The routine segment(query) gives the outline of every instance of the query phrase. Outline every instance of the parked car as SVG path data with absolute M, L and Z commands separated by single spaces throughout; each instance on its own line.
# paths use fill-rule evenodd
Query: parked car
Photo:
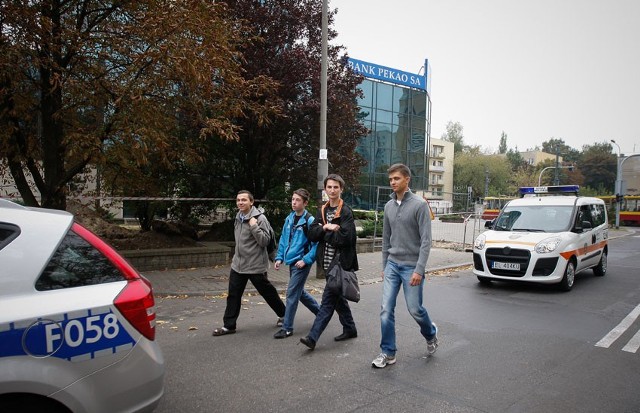
M 473 252 L 474 268 L 473 272 L 481 283 L 487 284 L 494 280 L 513 280 L 550 284 L 558 284 L 561 290 L 568 291 L 573 287 L 576 273 L 591 268 L 596 276 L 605 276 L 607 268 L 608 242 L 608 219 L 604 202 L 597 198 L 577 196 L 577 186 L 551 186 L 549 187 L 522 187 L 523 198 L 511 200 L 501 210 L 499 216 L 488 224 L 490 230 L 483 233 L 475 239 Z
M 112 248 L 97 236 L 76 222 L 72 214 L 62 211 L 25 207 L 0 198 L 0 412 L 135 412 L 152 411 L 163 396 L 164 360 L 155 336 L 155 304 L 151 284 Z

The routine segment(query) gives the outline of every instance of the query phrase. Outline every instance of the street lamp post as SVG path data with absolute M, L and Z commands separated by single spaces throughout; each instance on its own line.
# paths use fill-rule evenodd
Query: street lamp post
M 612 138 L 611 143 L 615 144 L 618 150 L 618 157 L 616 158 L 617 164 L 616 175 L 615 190 L 616 201 L 617 199 L 618 194 L 621 194 L 621 164 L 620 160 L 621 156 L 621 150 L 619 145 Z M 616 213 L 615 228 L 618 229 L 619 227 L 620 203 L 616 202 Z
M 572 170 L 574 166 L 573 165 L 569 165 L 563 166 L 564 165 L 560 165 L 558 166 L 551 166 L 543 168 L 540 173 L 539 176 L 538 186 L 541 186 L 541 177 L 544 171 L 548 169 L 556 169 L 556 173 L 554 180 L 554 184 L 558 185 L 559 183 L 559 178 L 557 173 L 558 171 L 557 170 L 563 168 L 567 168 L 570 170 Z
M 320 130 L 319 153 L 317 173 L 318 207 L 322 202 L 322 195 L 324 187 L 323 182 L 328 174 L 328 155 L 326 138 L 327 122 L 327 87 L 328 31 L 328 0 L 323 0 L 322 5 L 322 15 L 321 64 L 321 97 L 320 120 Z

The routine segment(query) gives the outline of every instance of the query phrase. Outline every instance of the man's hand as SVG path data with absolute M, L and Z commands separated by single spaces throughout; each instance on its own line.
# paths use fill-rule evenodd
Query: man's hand
M 280 267 L 282 263 L 281 261 L 276 261 L 275 260 L 274 265 L 275 270 L 279 270 Z
M 335 232 L 339 230 L 340 228 L 341 227 L 337 224 L 334 224 L 328 223 L 323 226 L 323 230 L 328 231 Z
M 250 227 L 251 226 L 255 226 L 257 223 L 257 219 L 255 217 L 251 217 L 248 222 L 249 222 Z
M 413 286 L 417 286 L 421 283 L 423 276 L 419 274 L 416 272 L 415 271 L 412 275 L 410 282 L 410 285 Z
M 295 265 L 296 268 L 301 269 L 305 267 L 306 266 L 306 262 L 305 264 L 304 260 L 300 260 L 296 262 Z

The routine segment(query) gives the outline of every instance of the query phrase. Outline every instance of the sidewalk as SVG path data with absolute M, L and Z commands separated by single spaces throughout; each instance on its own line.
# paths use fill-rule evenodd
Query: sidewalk
M 188 269 L 143 272 L 143 275 L 151 281 L 156 296 L 179 295 L 195 296 L 202 295 L 220 295 L 227 292 L 230 265 Z M 428 260 L 427 271 L 431 272 L 445 269 L 472 265 L 472 253 L 440 248 L 432 248 Z M 357 273 L 360 284 L 367 284 L 376 282 L 381 280 L 382 267 L 381 262 L 382 257 L 380 252 L 358 254 L 359 268 Z M 289 278 L 289 270 L 288 266 L 282 266 L 280 270 L 276 271 L 271 263 L 268 273 L 268 278 L 281 293 L 285 291 Z M 317 278 L 314 263 L 306 284 L 308 290 L 322 291 L 326 280 Z M 250 281 L 247 285 L 246 292 L 256 292 Z
M 226 294 L 228 287 L 228 280 L 230 265 L 221 266 L 175 270 L 154 271 L 144 272 L 143 275 L 151 281 L 155 294 L 159 296 L 177 295 L 196 296 Z M 467 266 L 471 266 L 473 258 L 471 252 L 464 252 L 441 248 L 432 248 L 430 254 L 427 265 L 427 271 L 431 272 Z M 381 262 L 382 257 L 380 252 L 358 254 L 359 267 L 358 276 L 360 284 L 370 284 L 381 280 L 382 267 Z M 277 272 L 271 263 L 267 276 L 279 292 L 285 292 L 289 278 L 289 268 L 284 266 Z M 314 263 L 306 284 L 308 290 L 322 291 L 326 280 L 317 278 Z M 619 229 L 609 228 L 609 239 L 635 234 L 635 229 Z M 246 292 L 256 292 L 250 281 L 247 285 Z

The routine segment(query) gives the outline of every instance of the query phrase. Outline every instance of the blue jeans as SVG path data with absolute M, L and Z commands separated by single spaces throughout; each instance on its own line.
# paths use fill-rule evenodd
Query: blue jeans
M 313 325 L 308 335 L 316 343 L 322 333 L 327 326 L 333 315 L 334 311 L 338 313 L 339 319 L 343 327 L 343 333 L 357 333 L 356 326 L 347 300 L 341 294 L 337 294 L 325 287 L 320 308 Z
M 402 286 L 408 311 L 420 327 L 420 332 L 427 340 L 431 339 L 435 336 L 436 332 L 427 311 L 422 305 L 423 295 L 424 277 L 418 286 L 410 286 L 410 280 L 416 265 L 401 265 L 389 260 L 384 270 L 384 278 L 381 311 L 380 315 L 381 323 L 381 342 L 380 347 L 382 352 L 393 357 L 396 353 L 395 310 L 397 298 L 401 286 Z
M 295 265 L 290 265 L 290 278 L 287 289 L 286 296 L 286 309 L 282 329 L 289 331 L 293 331 L 294 318 L 297 310 L 298 304 L 300 302 L 306 307 L 316 316 L 321 306 L 318 303 L 304 288 L 311 266 L 310 264 L 302 268 L 295 267 Z

